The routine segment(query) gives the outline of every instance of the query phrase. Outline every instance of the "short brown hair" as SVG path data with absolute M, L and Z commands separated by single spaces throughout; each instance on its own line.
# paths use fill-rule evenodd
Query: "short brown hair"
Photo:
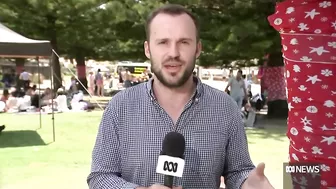
M 199 23 L 197 17 L 190 11 L 181 5 L 175 4 L 168 4 L 154 10 L 152 13 L 150 13 L 146 21 L 145 30 L 146 28 L 146 37 L 149 42 L 150 30 L 150 25 L 153 19 L 159 14 L 166 14 L 175 16 L 179 15 L 186 14 L 191 17 L 195 25 L 196 29 L 196 36 L 197 42 L 199 39 Z

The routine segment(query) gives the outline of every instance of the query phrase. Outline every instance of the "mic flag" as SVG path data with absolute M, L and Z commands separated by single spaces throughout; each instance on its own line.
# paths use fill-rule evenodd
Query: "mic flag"
M 169 132 L 165 137 L 163 141 L 161 154 L 159 155 L 156 171 L 157 173 L 165 175 L 164 184 L 164 185 L 168 187 L 172 187 L 173 183 L 173 178 L 176 177 L 182 177 L 185 163 L 183 157 L 183 156 L 185 149 L 185 140 L 183 135 L 179 133 L 175 132 Z
M 160 155 L 158 161 L 156 172 L 165 175 L 167 175 L 175 177 L 182 177 L 183 172 L 185 163 L 183 159 L 182 158 L 178 158 L 165 155 Z

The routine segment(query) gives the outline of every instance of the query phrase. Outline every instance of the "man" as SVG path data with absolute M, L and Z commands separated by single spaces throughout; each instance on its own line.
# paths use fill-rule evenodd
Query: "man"
M 23 69 L 19 77 L 19 79 L 22 83 L 24 90 L 25 91 L 27 91 L 30 85 L 30 80 L 31 74 L 26 71 Z
M 132 83 L 133 77 L 128 68 L 126 68 L 125 71 L 124 76 L 123 74 L 124 86 L 125 88 L 132 87 Z
M 247 99 L 247 93 L 244 80 L 242 77 L 242 70 L 238 70 L 236 77 L 231 77 L 225 89 L 225 91 L 228 91 L 229 86 L 230 88 L 230 95 L 234 100 L 237 104 L 239 109 L 241 109 L 243 104 L 243 100 L 246 99 Z
M 147 40 L 144 44 L 145 54 L 151 61 L 151 68 L 154 75 L 150 81 L 119 92 L 110 102 L 103 115 L 93 152 L 91 173 L 87 179 L 90 189 L 127 189 L 131 188 L 142 189 L 169 189 L 163 185 L 165 176 L 155 172 L 159 154 L 162 148 L 162 141 L 168 132 L 175 131 L 183 134 L 186 140 L 185 163 L 183 177 L 174 179 L 174 189 L 191 189 L 195 188 L 218 189 L 220 185 L 220 177 L 224 175 L 227 189 L 273 189 L 264 175 L 264 163 L 255 168 L 250 159 L 245 133 L 237 107 L 229 96 L 220 91 L 203 84 L 198 78 L 192 75 L 195 65 L 195 61 L 199 56 L 201 52 L 197 20 L 189 11 L 178 5 L 166 5 L 154 11 L 147 20 Z

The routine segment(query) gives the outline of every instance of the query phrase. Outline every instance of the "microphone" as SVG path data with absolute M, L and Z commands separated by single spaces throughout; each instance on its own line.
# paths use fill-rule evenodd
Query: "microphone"
M 169 132 L 165 137 L 163 141 L 161 154 L 159 155 L 156 171 L 157 173 L 165 175 L 164 178 L 164 186 L 171 188 L 173 187 L 173 183 L 174 177 L 182 177 L 185 163 L 183 156 L 185 149 L 185 140 L 183 135 L 179 133 L 175 132 Z

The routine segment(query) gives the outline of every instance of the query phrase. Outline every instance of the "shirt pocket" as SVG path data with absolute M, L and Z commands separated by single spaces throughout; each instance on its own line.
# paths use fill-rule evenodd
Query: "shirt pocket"
M 191 169 L 193 171 L 200 175 L 217 175 L 221 173 L 223 169 L 224 161 L 225 148 L 224 139 L 224 135 L 219 132 L 213 131 L 193 131 L 191 138 L 192 147 L 189 152 L 190 157 Z

